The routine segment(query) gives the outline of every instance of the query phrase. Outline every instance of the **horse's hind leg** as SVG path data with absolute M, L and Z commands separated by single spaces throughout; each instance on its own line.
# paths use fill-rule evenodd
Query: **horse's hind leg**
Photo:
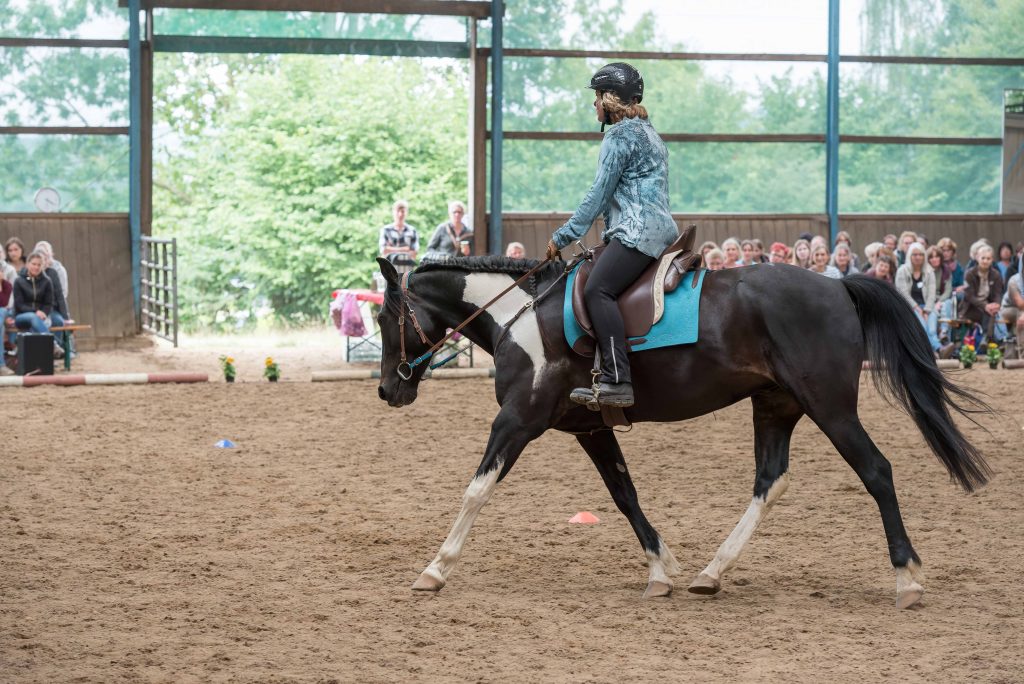
M 863 482 L 867 490 L 875 500 L 881 514 L 891 560 L 896 572 L 896 607 L 908 608 L 919 602 L 924 592 L 921 582 L 920 560 L 912 546 L 903 523 L 893 483 L 891 465 L 867 434 L 857 416 L 855 403 L 850 411 L 837 411 L 834 406 L 822 411 L 822 415 L 811 416 Z
M 448 535 L 434 559 L 418 578 L 412 588 L 418 591 L 439 591 L 446 583 L 448 576 L 458 560 L 475 519 L 492 494 L 498 482 L 507 474 L 529 442 L 543 433 L 546 426 L 524 424 L 516 411 L 510 408 L 503 407 L 493 424 L 484 456 L 473 478 L 465 492 L 461 509 Z
M 679 564 L 641 510 L 636 492 L 614 433 L 610 431 L 601 431 L 590 435 L 577 435 L 577 439 L 594 463 L 620 511 L 625 515 L 644 548 L 649 567 L 649 582 L 643 598 L 667 596 L 671 594 L 673 584 L 667 575 L 680 573 Z
M 746 544 L 773 505 L 787 488 L 789 479 L 788 466 L 790 437 L 803 412 L 796 400 L 788 393 L 782 390 L 775 390 L 752 396 L 755 436 L 755 449 L 756 471 L 753 496 L 748 508 L 735 528 L 719 548 L 713 560 L 688 587 L 689 592 L 700 594 L 714 594 L 720 591 L 722 575 L 734 566 Z

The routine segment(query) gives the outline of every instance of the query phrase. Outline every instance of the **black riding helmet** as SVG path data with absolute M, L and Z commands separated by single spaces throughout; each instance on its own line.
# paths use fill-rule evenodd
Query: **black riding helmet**
M 606 65 L 597 71 L 592 77 L 588 88 L 598 91 L 607 91 L 615 93 L 623 103 L 628 104 L 641 102 L 643 98 L 644 83 L 641 75 L 633 66 L 622 62 L 617 62 Z M 605 130 L 603 126 L 612 124 L 607 113 L 601 131 Z

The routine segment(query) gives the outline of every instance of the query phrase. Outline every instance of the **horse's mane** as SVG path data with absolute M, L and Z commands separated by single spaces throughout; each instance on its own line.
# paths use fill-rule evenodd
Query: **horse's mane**
M 502 256 L 490 255 L 472 257 L 446 257 L 424 261 L 413 273 L 421 273 L 438 270 L 455 270 L 472 272 L 501 273 L 516 275 L 524 274 L 536 266 L 540 262 L 532 259 L 514 259 Z

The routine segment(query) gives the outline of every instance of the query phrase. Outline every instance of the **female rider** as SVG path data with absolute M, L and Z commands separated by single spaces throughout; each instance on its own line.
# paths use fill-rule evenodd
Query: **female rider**
M 643 80 L 638 71 L 627 63 L 612 63 L 603 67 L 594 74 L 588 87 L 596 91 L 594 106 L 603 130 L 610 125 L 602 143 L 596 179 L 578 209 L 566 223 L 554 232 L 547 249 L 547 257 L 554 258 L 560 249 L 583 236 L 599 215 L 603 214 L 605 226 L 602 238 L 607 245 L 604 254 L 591 271 L 583 294 L 594 329 L 601 357 L 601 369 L 596 396 L 591 388 L 577 388 L 569 395 L 574 402 L 584 404 L 596 401 L 603 406 L 630 407 L 634 401 L 623 321 L 617 305 L 617 298 L 679 235 L 668 205 L 668 162 L 665 144 L 649 122 L 646 109 L 640 105 L 643 95 Z

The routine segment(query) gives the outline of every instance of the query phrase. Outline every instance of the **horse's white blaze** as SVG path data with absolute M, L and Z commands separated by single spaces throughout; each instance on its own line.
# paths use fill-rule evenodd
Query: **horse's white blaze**
M 669 575 L 678 574 L 681 570 L 680 566 L 672 553 L 660 538 L 659 554 L 656 554 L 648 550 L 644 551 L 647 557 L 649 569 L 649 581 L 653 582 L 655 581 L 667 584 L 672 585 Z
M 507 337 L 526 352 L 533 364 L 533 386 L 537 387 L 545 362 L 544 349 L 540 330 L 535 311 L 531 308 L 522 315 L 509 330 Z M 485 304 L 516 280 L 508 274 L 479 273 L 469 273 L 466 278 L 463 300 L 476 306 L 481 306 Z M 488 308 L 487 312 L 499 326 L 504 326 L 515 316 L 530 299 L 527 293 L 516 287 Z
M 434 559 L 423 572 L 444 582 L 458 560 L 475 519 L 492 494 L 498 479 L 502 465 L 500 462 L 495 469 L 479 476 L 474 477 L 465 492 L 461 509 L 451 530 Z
M 720 547 L 711 563 L 705 569 L 703 573 L 717 580 L 721 578 L 722 574 L 734 566 L 745 546 L 774 503 L 779 499 L 788 487 L 789 479 L 789 473 L 785 472 L 773 483 L 764 497 L 754 497 L 737 525 Z

